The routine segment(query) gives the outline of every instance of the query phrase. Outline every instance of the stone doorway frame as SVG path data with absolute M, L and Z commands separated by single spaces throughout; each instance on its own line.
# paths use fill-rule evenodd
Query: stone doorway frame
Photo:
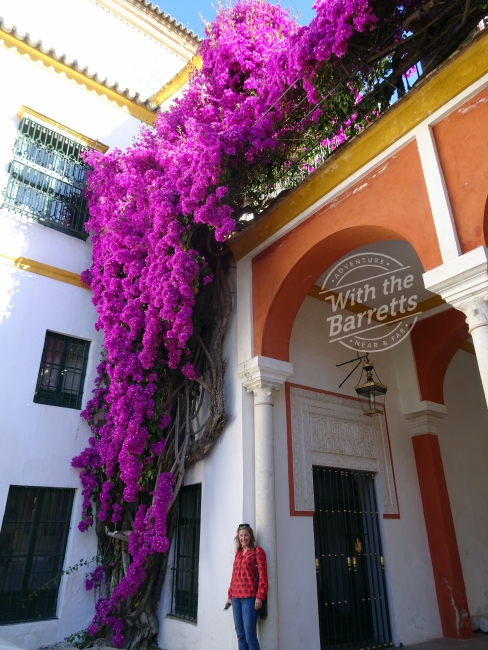
M 379 475 L 381 489 L 379 497 L 383 502 L 383 518 L 400 518 L 397 494 L 386 415 L 372 418 L 363 415 L 358 398 L 351 397 L 287 382 L 285 386 L 286 394 L 290 516 L 314 516 L 313 470 L 313 465 L 345 469 L 370 471 Z

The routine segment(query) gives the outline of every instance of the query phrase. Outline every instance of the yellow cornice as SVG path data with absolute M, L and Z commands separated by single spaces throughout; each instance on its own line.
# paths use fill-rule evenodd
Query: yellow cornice
M 175 76 L 150 98 L 150 102 L 152 107 L 160 106 L 168 99 L 175 94 L 188 82 L 192 72 L 196 69 L 200 70 L 202 66 L 202 60 L 200 55 L 195 55 Z
M 12 257 L 0 253 L 0 262 L 9 266 L 12 266 L 21 270 L 43 276 L 84 289 L 90 291 L 90 288 L 81 281 L 79 274 L 23 257 Z
M 5 29 L 0 24 L 0 41 L 8 50 L 15 50 L 17 54 L 23 57 L 27 56 L 34 62 L 39 62 L 47 68 L 53 69 L 56 73 L 65 75 L 67 79 L 75 82 L 89 92 L 93 92 L 101 97 L 105 97 L 110 103 L 114 103 L 132 116 L 146 123 L 153 124 L 156 114 L 148 109 L 144 104 L 140 104 L 136 101 L 98 81 L 93 78 L 58 59 L 53 54 L 51 49 L 48 53 L 43 52 L 37 47 L 30 45 L 25 41 Z
M 21 119 L 25 116 L 29 116 L 35 120 L 41 121 L 59 130 L 76 139 L 91 148 L 102 153 L 105 153 L 109 147 L 101 143 L 75 131 L 66 126 L 55 121 L 25 106 L 21 106 L 17 116 Z
M 236 260 L 240 260 L 316 202 L 388 148 L 429 116 L 488 72 L 488 34 L 482 33 L 477 39 L 443 66 L 434 76 L 395 105 L 376 122 L 341 150 L 306 180 L 294 191 L 266 213 L 261 219 L 242 233 L 229 240 L 228 244 L 233 252 Z

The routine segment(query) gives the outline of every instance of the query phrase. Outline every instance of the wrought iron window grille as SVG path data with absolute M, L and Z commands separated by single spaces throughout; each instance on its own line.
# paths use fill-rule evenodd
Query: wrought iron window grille
M 70 524 L 74 489 L 10 486 L 5 513 L 0 534 L 0 625 L 10 624 L 56 618 L 57 601 L 60 581 Z
M 88 216 L 87 200 L 83 197 L 86 181 L 86 172 L 89 167 L 82 159 L 82 154 L 90 148 L 26 116 L 21 119 L 14 147 L 14 155 L 9 167 L 9 173 L 2 206 L 13 212 L 75 237 L 85 239 L 88 235 L 83 228 Z
M 198 579 L 201 509 L 201 483 L 184 487 L 180 490 L 175 546 L 175 565 L 173 569 L 172 604 L 171 615 L 186 620 L 196 622 L 198 606 Z
M 71 408 L 80 409 L 83 393 L 90 342 L 85 340 L 74 338 L 48 331 L 46 335 L 34 399 L 35 403 Z

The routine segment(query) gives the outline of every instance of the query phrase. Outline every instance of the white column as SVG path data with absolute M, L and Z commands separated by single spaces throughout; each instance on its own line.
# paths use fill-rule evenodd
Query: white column
M 429 434 L 437 435 L 440 423 L 447 413 L 447 408 L 443 405 L 427 401 L 423 401 L 418 403 L 418 410 L 414 410 L 403 414 L 407 421 L 413 436 Z
M 432 130 L 429 124 L 425 122 L 416 129 L 416 140 L 428 194 L 438 241 L 442 257 L 444 263 L 461 255 L 461 251 L 449 198 Z
M 425 285 L 428 290 L 438 294 L 447 302 L 465 314 L 468 327 L 472 337 L 479 369 L 486 399 L 488 404 L 488 247 L 479 247 L 428 272 L 423 275 Z
M 292 371 L 292 364 L 274 359 L 258 356 L 239 365 L 239 374 L 248 392 L 254 394 L 255 477 L 256 509 L 256 534 L 258 543 L 266 552 L 267 558 L 269 590 L 268 595 L 268 618 L 260 627 L 260 644 L 262 650 L 279 650 L 279 620 L 276 511 L 275 491 L 273 405 L 273 391 L 279 389 Z

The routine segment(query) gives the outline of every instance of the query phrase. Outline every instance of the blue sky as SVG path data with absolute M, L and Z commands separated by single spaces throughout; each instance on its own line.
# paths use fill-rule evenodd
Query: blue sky
M 212 6 L 216 4 L 215 0 L 152 0 L 154 4 L 200 36 L 203 36 L 203 25 L 200 18 L 201 13 L 206 20 L 212 20 L 215 16 L 215 10 Z M 283 0 L 281 3 L 283 7 L 290 7 L 292 16 L 297 14 L 300 10 L 299 24 L 308 24 L 314 16 L 316 12 L 311 9 L 314 0 Z

